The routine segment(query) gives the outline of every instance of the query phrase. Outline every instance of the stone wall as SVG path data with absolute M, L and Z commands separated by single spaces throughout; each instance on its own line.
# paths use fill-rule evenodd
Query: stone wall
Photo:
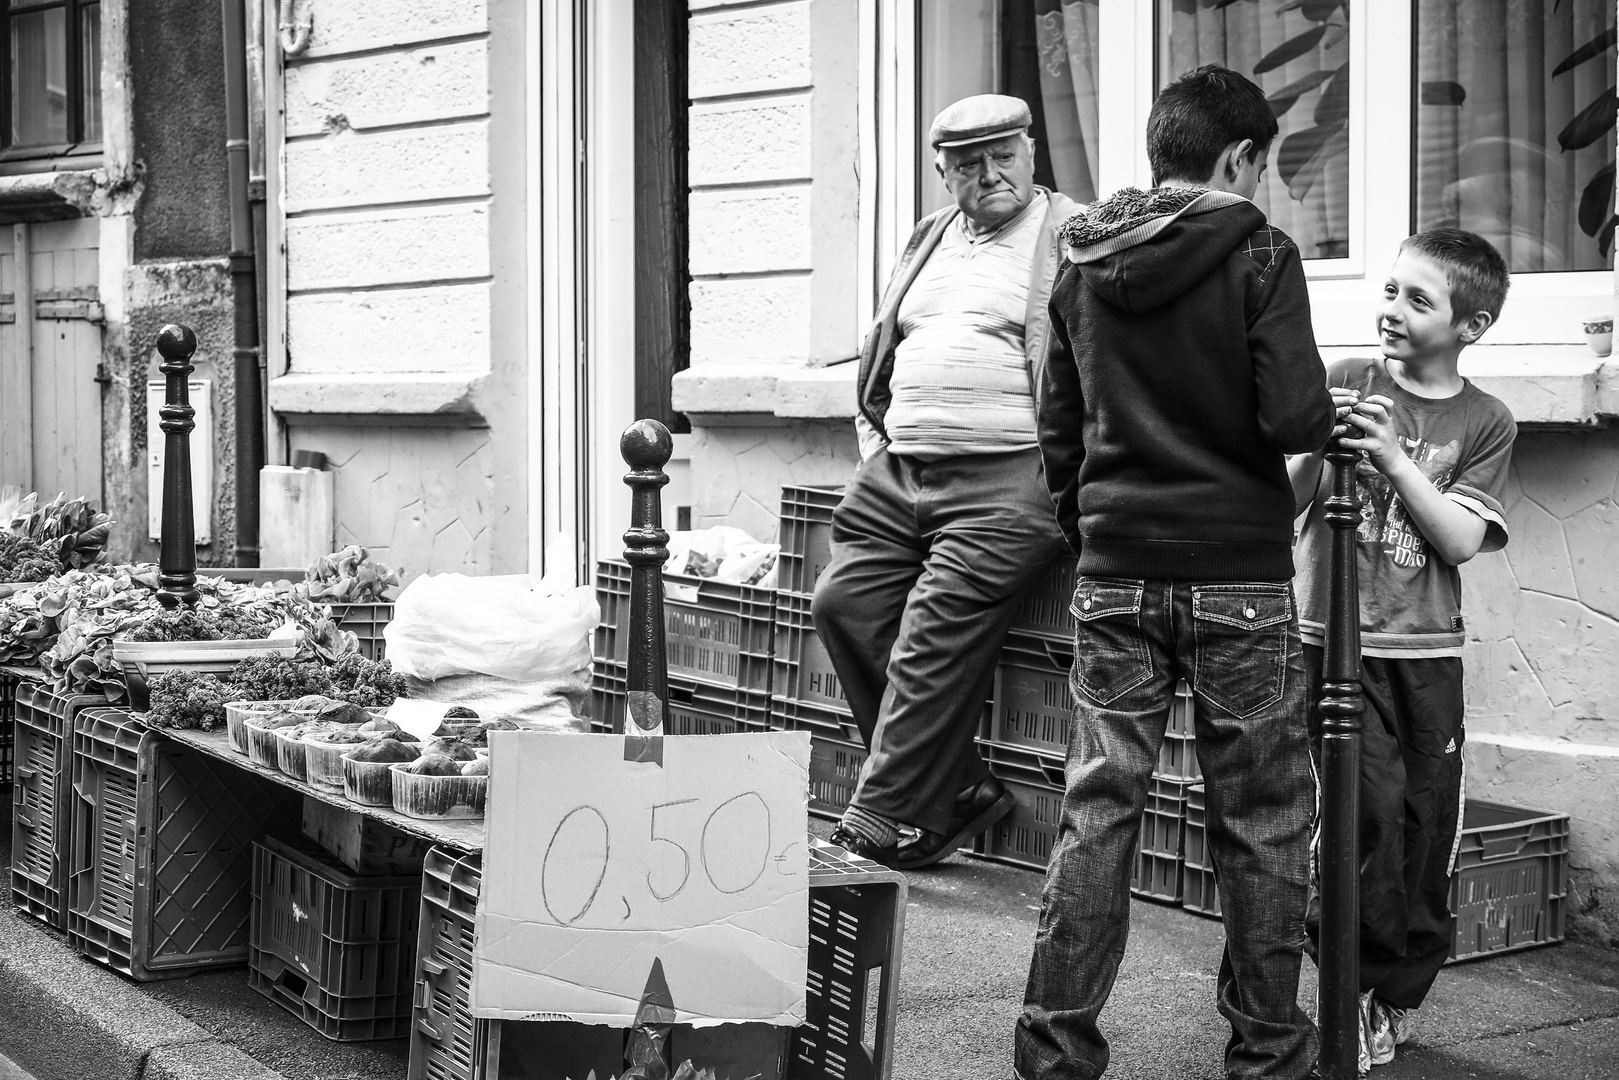
M 1505 551 L 1479 556 L 1462 568 L 1469 636 L 1465 663 L 1468 710 L 1468 786 L 1469 796 L 1569 813 L 1573 817 L 1572 909 L 1585 929 L 1619 939 L 1619 429 L 1520 431 L 1505 500 L 1511 540 Z
M 851 425 L 815 418 L 794 419 L 777 410 L 776 377 L 851 360 L 855 353 L 858 228 L 858 107 L 859 6 L 854 0 L 784 0 L 774 3 L 692 0 L 689 41 L 691 368 L 675 378 L 676 405 L 692 418 L 691 469 L 694 526 L 730 523 L 763 539 L 774 538 L 782 484 L 844 482 L 857 459 Z M 829 415 L 852 416 L 852 400 Z

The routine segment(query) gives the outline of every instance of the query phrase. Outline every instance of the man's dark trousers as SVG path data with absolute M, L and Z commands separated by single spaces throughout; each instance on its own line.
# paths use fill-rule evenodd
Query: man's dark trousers
M 1002 646 L 1022 590 L 1063 547 L 1037 450 L 925 460 L 889 453 L 885 447 L 861 464 L 832 520 L 832 559 L 818 581 L 812 607 L 815 626 L 837 672 L 852 713 L 870 752 L 852 802 L 866 810 L 938 833 L 948 833 L 957 794 L 988 776 L 974 745 Z

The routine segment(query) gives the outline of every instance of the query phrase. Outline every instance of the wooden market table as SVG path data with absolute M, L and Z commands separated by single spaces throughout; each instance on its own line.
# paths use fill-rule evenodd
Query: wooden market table
M 461 852 L 480 853 L 483 849 L 485 830 L 483 819 L 419 819 L 402 814 L 389 807 L 364 805 L 347 799 L 343 793 L 321 788 L 299 780 L 277 769 L 258 765 L 249 756 L 231 749 L 225 730 L 206 732 L 194 729 L 171 729 L 152 726 L 156 733 L 327 804 L 380 821 L 400 831 Z

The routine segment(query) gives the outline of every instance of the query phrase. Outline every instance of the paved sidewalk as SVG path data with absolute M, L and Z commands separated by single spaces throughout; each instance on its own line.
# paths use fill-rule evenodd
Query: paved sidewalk
M 76 956 L 61 937 L 15 912 L 7 896 L 0 906 L 0 1053 L 42 1080 L 404 1080 L 406 1042 L 333 1044 L 248 988 L 242 969 L 138 985 Z M 912 875 L 893 1080 L 1003 1080 L 1010 1076 L 1010 1039 L 1026 976 L 1041 875 L 958 856 L 932 871 Z M 1455 966 L 1443 974 L 1412 1041 L 1394 1065 L 1375 1071 L 1374 1080 L 1607 1080 L 1619 1076 L 1619 952 L 1574 943 Z M 1103 1027 L 1115 1046 L 1109 1077 L 1125 1080 L 1219 1080 L 1225 1026 L 1213 1007 L 1213 986 L 1222 940 L 1221 924 L 1140 900 L 1132 905 L 1132 938 Z M 0 804 L 0 864 L 9 867 L 9 803 Z M 1314 999 L 1313 970 L 1306 961 L 1303 997 Z M 813 830 L 824 836 L 830 827 L 815 821 Z

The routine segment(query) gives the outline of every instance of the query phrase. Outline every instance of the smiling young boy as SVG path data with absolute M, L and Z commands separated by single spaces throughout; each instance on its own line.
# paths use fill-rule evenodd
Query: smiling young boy
M 1388 1063 L 1409 1033 L 1409 1013 L 1420 1005 L 1449 953 L 1455 925 L 1447 903 L 1463 800 L 1463 697 L 1461 656 L 1464 634 L 1458 567 L 1478 553 L 1500 550 L 1508 540 L 1501 503 L 1516 426 L 1506 406 L 1458 374 L 1458 356 L 1497 320 L 1508 289 L 1508 268 L 1496 249 L 1475 233 L 1437 228 L 1403 242 L 1376 309 L 1381 358 L 1345 360 L 1328 366 L 1328 386 L 1343 417 L 1344 444 L 1364 453 L 1356 472 L 1362 519 L 1357 544 L 1364 688 L 1360 810 L 1361 892 L 1360 942 L 1361 1068 Z M 1317 704 L 1321 693 L 1331 537 L 1322 506 L 1332 483 L 1319 452 L 1289 460 L 1298 510 L 1308 510 L 1296 549 L 1305 663 L 1309 678 L 1312 751 L 1319 761 L 1321 733 Z M 1319 906 L 1313 899 L 1308 926 L 1313 945 L 1319 934 Z

